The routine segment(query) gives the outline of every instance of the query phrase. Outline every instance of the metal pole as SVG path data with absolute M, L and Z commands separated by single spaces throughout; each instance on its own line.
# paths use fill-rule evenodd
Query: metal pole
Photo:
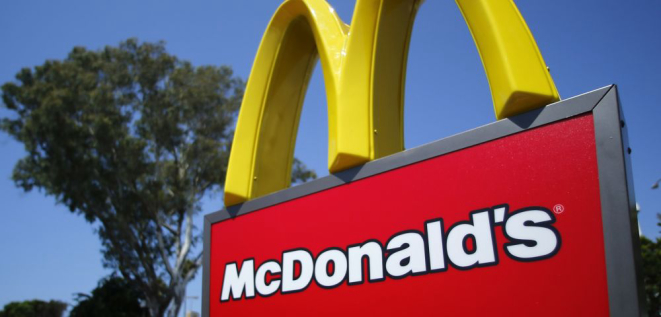
M 199 299 L 199 296 L 185 296 L 184 301 L 184 317 L 186 317 L 187 311 L 187 301 L 190 299 Z

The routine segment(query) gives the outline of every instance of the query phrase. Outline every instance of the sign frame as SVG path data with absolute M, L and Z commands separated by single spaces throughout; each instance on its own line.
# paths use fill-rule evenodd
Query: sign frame
M 261 210 L 265 208 L 412 164 L 559 121 L 591 112 L 594 119 L 596 153 L 597 159 L 607 281 L 609 309 L 612 316 L 639 316 L 645 314 L 645 307 L 637 216 L 635 204 L 627 131 L 616 86 L 610 85 L 572 98 L 566 99 L 532 111 L 508 118 L 392 155 L 297 186 L 283 190 L 208 214 L 204 216 L 203 283 L 202 316 L 209 316 L 210 302 L 210 260 L 211 226 L 216 223 Z

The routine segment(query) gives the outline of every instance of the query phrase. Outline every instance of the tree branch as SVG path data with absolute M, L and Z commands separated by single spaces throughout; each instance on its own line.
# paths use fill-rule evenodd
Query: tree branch
M 171 278 L 174 279 L 175 277 L 175 272 L 172 267 L 170 263 L 169 259 L 166 253 L 166 250 L 162 234 L 161 227 L 160 224 L 156 231 L 159 252 L 164 263 L 167 271 Z
M 197 271 L 198 268 L 202 266 L 203 256 L 203 252 L 200 252 L 194 259 L 193 264 L 194 262 L 193 266 L 186 275 L 184 280 L 187 282 L 191 280 Z
M 189 210 L 186 214 L 186 226 L 184 235 L 184 242 L 181 250 L 177 257 L 176 267 L 179 272 L 181 272 L 182 266 L 191 246 L 192 242 L 193 212 Z

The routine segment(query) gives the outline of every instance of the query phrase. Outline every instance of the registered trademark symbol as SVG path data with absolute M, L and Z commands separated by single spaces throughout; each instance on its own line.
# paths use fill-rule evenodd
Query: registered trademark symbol
M 563 213 L 565 209 L 565 207 L 561 204 L 556 204 L 553 208 L 554 213 L 559 214 Z

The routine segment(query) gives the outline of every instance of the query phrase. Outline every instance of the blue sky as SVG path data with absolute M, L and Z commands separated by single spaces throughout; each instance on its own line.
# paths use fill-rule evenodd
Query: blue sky
M 522 1 L 516 2 L 537 41 L 562 97 L 566 98 L 614 83 L 618 84 L 630 135 L 636 198 L 641 206 L 640 222 L 644 235 L 659 236 L 655 215 L 661 211 L 661 190 L 651 190 L 650 186 L 661 176 L 661 63 L 661 0 L 614 1 L 610 0 L 584 0 Z M 97 49 L 133 37 L 146 41 L 166 40 L 169 52 L 196 65 L 231 65 L 239 77 L 248 77 L 255 53 L 265 27 L 280 1 L 276 0 L 208 1 L 145 0 L 141 1 L 23 0 L 5 2 L 0 11 L 0 82 L 11 81 L 20 68 L 42 64 L 47 59 L 62 59 L 76 45 Z M 24 193 L 9 180 L 13 166 L 24 153 L 22 146 L 0 132 L 0 253 L 0 306 L 12 301 L 37 298 L 62 300 L 72 303 L 72 293 L 91 291 L 99 279 L 111 272 L 101 267 L 100 244 L 92 226 L 38 191 Z M 405 145 L 410 148 L 495 121 L 487 80 L 470 34 L 454 1 L 427 0 L 422 6 L 415 23 L 409 55 L 405 107 Z M 304 107 L 295 154 L 321 175 L 326 175 L 327 119 L 322 73 L 318 67 L 312 79 Z M 350 21 L 354 1 L 330 0 L 346 23 Z M 222 205 L 221 194 L 204 200 L 203 213 L 217 211 Z M 201 295 L 201 280 L 199 276 L 189 287 L 189 295 Z M 199 311 L 199 300 L 189 302 Z M 0 116 L 8 115 L 8 111 L 0 110 Z

